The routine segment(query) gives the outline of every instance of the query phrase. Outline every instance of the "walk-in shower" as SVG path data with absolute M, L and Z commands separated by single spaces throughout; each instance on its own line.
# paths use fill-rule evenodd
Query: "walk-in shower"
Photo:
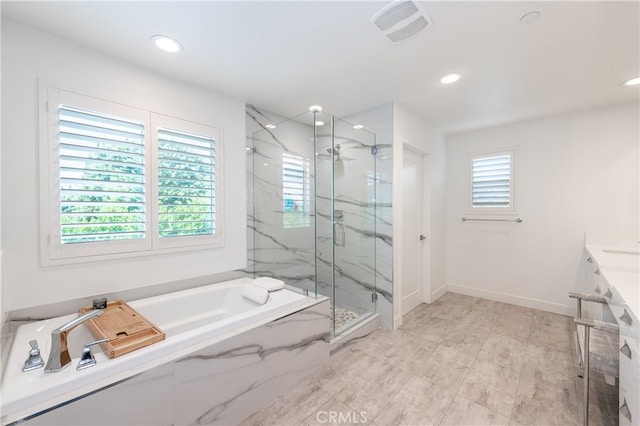
M 298 116 L 276 123 L 269 123 L 253 134 L 248 151 L 251 158 L 253 199 L 253 254 L 252 265 L 254 274 L 272 276 L 283 280 L 288 284 L 330 297 L 332 306 L 332 329 L 335 337 L 375 313 L 376 281 L 376 224 L 375 217 L 376 175 L 376 135 L 361 127 L 337 118 L 315 108 Z

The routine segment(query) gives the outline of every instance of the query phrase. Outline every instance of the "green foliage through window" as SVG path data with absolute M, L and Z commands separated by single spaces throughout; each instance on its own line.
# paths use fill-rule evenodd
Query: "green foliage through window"
M 62 105 L 59 109 L 60 213 L 61 241 L 64 244 L 125 239 L 145 238 L 144 124 Z
M 145 123 L 60 104 L 58 111 L 59 138 L 60 243 L 67 244 L 146 238 L 149 225 L 147 200 L 150 177 L 145 175 L 145 164 L 149 157 L 145 145 Z M 156 161 L 158 198 L 157 231 L 160 238 L 197 235 L 214 235 L 216 228 L 215 178 L 216 166 L 214 137 L 159 127 L 156 137 L 157 156 Z
M 215 233 L 215 142 L 213 138 L 179 131 L 161 128 L 158 132 L 158 171 L 159 193 L 159 233 L 161 237 L 167 237 L 210 234 Z

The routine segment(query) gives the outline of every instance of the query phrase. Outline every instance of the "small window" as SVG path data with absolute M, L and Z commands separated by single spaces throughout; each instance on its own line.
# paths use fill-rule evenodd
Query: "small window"
M 469 208 L 474 212 L 514 212 L 514 151 L 507 151 L 505 152 L 476 155 L 471 157 L 470 162 L 470 169 L 471 173 L 469 197 Z
M 299 156 L 283 153 L 282 159 L 283 181 L 283 228 L 298 228 L 310 226 L 310 188 L 309 175 L 310 163 L 309 159 Z

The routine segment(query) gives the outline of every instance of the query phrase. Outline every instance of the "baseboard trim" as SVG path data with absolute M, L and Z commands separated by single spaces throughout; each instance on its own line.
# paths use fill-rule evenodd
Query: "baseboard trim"
M 431 303 L 433 303 L 434 302 L 448 291 L 448 287 L 447 285 L 443 285 L 432 293 L 431 298 Z
M 478 297 L 496 301 L 545 311 L 568 316 L 573 316 L 575 313 L 575 307 L 573 304 L 569 305 L 565 305 L 532 298 L 523 297 L 510 294 L 495 292 L 477 288 L 465 286 L 459 284 L 447 283 L 447 291 L 461 294 Z
M 403 317 L 402 315 L 398 315 L 394 317 L 393 325 L 393 329 L 394 331 L 400 328 L 403 324 Z

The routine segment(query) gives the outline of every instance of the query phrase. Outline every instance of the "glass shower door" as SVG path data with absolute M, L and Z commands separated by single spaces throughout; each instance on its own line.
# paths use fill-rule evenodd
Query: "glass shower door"
M 376 292 L 375 275 L 375 196 L 376 192 L 375 155 L 375 134 L 345 121 L 333 117 L 332 147 L 330 152 L 332 171 L 332 195 L 331 199 L 333 264 L 332 268 L 334 313 L 334 335 L 339 335 L 344 330 L 374 313 Z
M 375 134 L 319 111 L 311 114 L 306 113 L 255 132 L 248 152 L 252 174 L 252 214 L 250 225 L 253 229 L 253 241 L 250 249 L 253 271 L 256 276 L 272 276 L 298 288 L 329 297 L 331 301 L 331 324 L 333 335 L 338 336 L 360 321 L 375 313 L 376 277 L 376 252 L 375 205 L 376 181 Z
M 275 126 L 255 132 L 252 136 L 253 146 L 247 151 L 252 176 L 252 207 L 253 215 L 250 219 L 250 225 L 253 229 L 253 241 L 250 250 L 250 258 L 255 276 L 268 276 L 282 280 L 287 284 L 316 295 L 314 203 L 314 160 L 313 127 L 307 113 L 279 123 Z

